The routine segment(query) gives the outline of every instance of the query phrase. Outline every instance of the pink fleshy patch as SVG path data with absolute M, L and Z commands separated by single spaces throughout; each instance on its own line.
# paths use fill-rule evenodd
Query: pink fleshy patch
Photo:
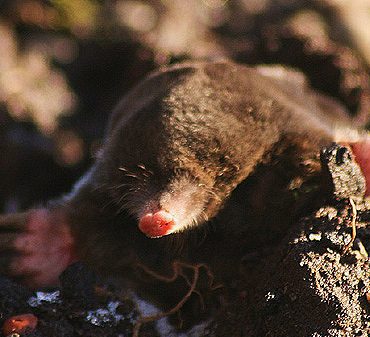
M 71 234 L 69 225 L 63 217 L 59 214 L 53 214 L 45 209 L 37 209 L 30 212 L 26 226 L 26 231 L 20 234 L 16 239 L 14 243 L 16 248 L 19 253 L 14 259 L 10 267 L 13 275 L 24 277 L 26 283 L 31 287 L 48 286 L 53 286 L 58 284 L 59 275 L 71 264 L 77 260 L 74 250 L 74 240 Z
M 366 191 L 365 195 L 368 196 L 370 195 L 370 141 L 369 137 L 364 140 L 364 141 L 356 143 L 351 144 L 352 150 L 355 156 L 355 159 L 361 169 L 366 181 Z
M 165 235 L 170 234 L 175 224 L 172 214 L 162 210 L 154 213 L 147 213 L 140 219 L 139 224 L 139 228 L 147 237 L 154 238 L 161 237 Z

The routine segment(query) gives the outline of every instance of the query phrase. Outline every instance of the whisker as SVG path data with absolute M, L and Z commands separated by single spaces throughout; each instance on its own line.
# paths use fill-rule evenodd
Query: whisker
M 145 176 L 148 177 L 154 174 L 153 173 L 153 172 L 147 169 L 144 164 L 140 164 L 136 166 L 141 169 L 144 172 L 140 172 Z
M 93 192 L 98 192 L 104 190 L 105 188 L 108 184 L 104 183 L 100 183 L 99 185 L 93 187 Z
M 132 186 L 132 184 L 126 183 L 122 183 L 120 184 L 111 186 L 106 189 L 111 190 L 117 190 L 123 188 L 121 187 Z
M 131 177 L 137 179 L 138 179 L 140 178 L 136 175 L 132 173 L 125 174 L 126 177 Z
M 130 176 L 131 175 L 135 176 L 136 175 L 135 172 L 132 171 L 127 168 L 123 167 L 120 167 L 117 169 L 125 173 L 126 176 Z
M 102 210 L 104 210 L 108 207 L 114 204 L 115 200 L 114 202 L 114 199 L 111 199 L 109 200 L 105 203 L 102 205 Z
M 147 170 L 145 166 L 143 165 L 145 164 L 140 164 L 136 166 L 145 171 Z

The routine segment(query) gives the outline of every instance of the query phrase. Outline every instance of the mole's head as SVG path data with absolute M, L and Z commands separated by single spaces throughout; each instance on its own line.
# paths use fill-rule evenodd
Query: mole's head
M 192 125 L 186 122 L 173 122 L 172 118 L 167 119 L 163 114 L 152 114 L 138 113 L 116 131 L 112 138 L 110 152 L 105 154 L 105 162 L 108 158 L 113 161 L 109 169 L 109 185 L 113 185 L 111 190 L 115 201 L 120 209 L 128 212 L 138 220 L 138 227 L 146 236 L 154 238 L 182 231 L 200 225 L 216 214 L 222 203 L 226 192 L 218 180 L 220 169 L 219 163 L 214 162 L 217 156 L 209 156 L 209 144 L 206 129 L 191 132 Z
M 222 205 L 222 198 L 218 195 L 213 177 L 205 174 L 203 168 L 199 168 L 198 173 L 195 167 L 178 167 L 175 160 L 176 167 L 163 167 L 145 161 L 134 165 L 122 165 L 118 168 L 119 172 L 117 180 L 111 190 L 114 199 L 120 210 L 127 211 L 138 220 L 138 228 L 147 236 L 151 238 L 161 237 L 173 233 L 177 233 L 202 224 L 214 215 Z
M 227 196 L 236 185 L 238 165 L 230 164 L 230 157 L 223 150 L 219 140 L 214 135 L 208 136 L 207 130 L 196 126 L 197 130 L 190 131 L 191 126 L 185 122 L 176 126 L 169 123 L 148 118 L 142 121 L 138 113 L 133 120 L 116 130 L 103 153 L 104 165 L 110 164 L 108 168 L 103 170 L 106 176 L 105 180 L 112 196 L 120 211 L 127 211 L 138 220 L 138 227 L 147 236 L 153 238 L 183 231 L 192 227 L 198 226 L 217 214 Z

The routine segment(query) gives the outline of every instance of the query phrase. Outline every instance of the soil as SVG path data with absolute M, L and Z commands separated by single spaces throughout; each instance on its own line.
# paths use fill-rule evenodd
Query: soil
M 350 231 L 347 224 L 353 215 L 349 204 L 343 201 L 335 204 L 322 207 L 315 214 L 301 220 L 296 229 L 298 231 L 284 240 L 272 255 L 258 261 L 260 271 L 248 272 L 253 282 L 245 290 L 246 298 L 237 300 L 222 319 L 228 324 L 219 324 L 216 329 L 216 336 L 365 336 L 370 333 L 370 304 L 367 298 L 370 287 L 368 256 L 365 247 L 369 248 L 369 231 L 366 222 L 357 222 L 358 235 L 353 248 L 347 254 L 343 254 L 344 243 L 350 241 Z M 369 209 L 364 207 L 360 217 L 368 213 Z
M 169 322 L 166 314 L 162 317 L 157 309 L 127 290 L 123 290 L 107 280 L 102 280 L 80 263 L 70 266 L 60 277 L 60 288 L 31 291 L 5 278 L 0 278 L 0 324 L 10 317 L 21 314 L 34 314 L 38 319 L 37 327 L 21 336 L 216 336 L 359 336 L 364 337 L 370 334 L 370 269 L 368 253 L 370 249 L 370 201 L 363 199 L 364 190 L 363 177 L 350 155 L 346 155 L 338 162 L 338 153 L 347 153 L 338 145 L 323 152 L 323 162 L 333 179 L 333 198 L 329 205 L 323 205 L 312 214 L 301 219 L 278 244 L 256 250 L 243 257 L 240 263 L 240 270 L 222 303 L 204 322 L 184 331 L 177 331 Z M 174 315 L 178 314 L 182 310 L 175 310 Z

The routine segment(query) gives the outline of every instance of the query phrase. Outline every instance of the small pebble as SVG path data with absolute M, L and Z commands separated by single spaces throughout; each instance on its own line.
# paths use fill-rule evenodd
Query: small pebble
M 37 325 L 38 321 L 37 317 L 32 314 L 23 314 L 21 315 L 13 316 L 9 318 L 4 322 L 2 330 L 5 336 L 12 335 L 25 332 L 26 330 L 31 331 L 35 329 Z
M 326 217 L 330 220 L 334 219 L 338 214 L 338 210 L 332 207 L 324 207 L 322 208 L 321 208 L 317 211 L 316 216 L 318 218 L 322 218 Z
M 361 255 L 364 259 L 368 259 L 369 256 L 367 251 L 366 250 L 366 249 L 360 240 L 357 240 L 356 242 L 358 246 L 359 250 L 359 251 Z
M 124 316 L 117 313 L 116 310 L 119 306 L 121 303 L 117 301 L 112 301 L 108 303 L 106 308 L 102 308 L 95 310 L 88 311 L 87 314 L 86 321 L 87 321 L 94 325 L 99 326 L 113 326 L 117 325 L 120 321 L 124 319 Z
M 60 296 L 60 292 L 58 289 L 57 291 L 51 292 L 42 292 L 40 291 L 36 292 L 36 296 L 30 297 L 27 302 L 31 307 L 37 307 L 43 304 L 44 303 L 52 303 L 56 304 L 57 303 L 61 303 Z
M 320 241 L 322 237 L 322 234 L 320 233 L 313 233 L 309 234 L 309 240 L 312 241 Z

